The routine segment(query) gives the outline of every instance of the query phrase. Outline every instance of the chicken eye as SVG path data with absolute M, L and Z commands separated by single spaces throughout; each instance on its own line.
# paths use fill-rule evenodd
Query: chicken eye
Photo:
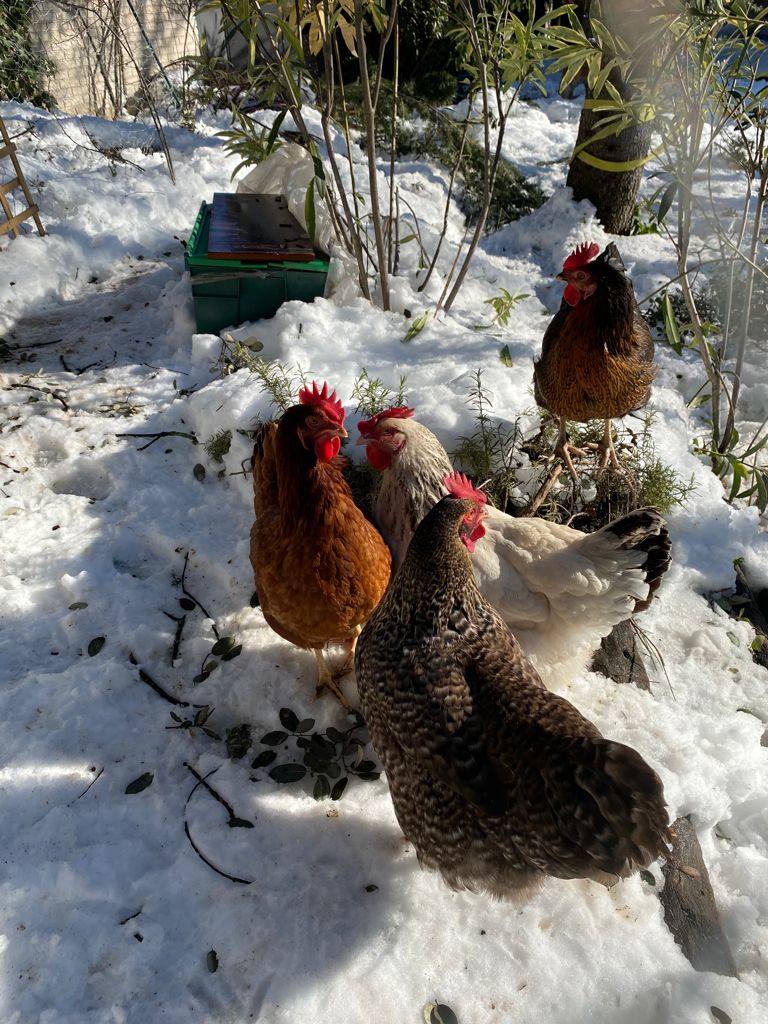
M 309 415 L 306 420 L 306 424 L 309 428 L 314 429 L 321 427 L 321 418 L 315 415 Z

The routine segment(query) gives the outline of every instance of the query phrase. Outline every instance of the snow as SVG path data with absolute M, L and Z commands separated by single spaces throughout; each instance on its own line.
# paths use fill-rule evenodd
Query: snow
M 341 712 L 330 698 L 313 703 L 314 661 L 276 636 L 249 603 L 253 585 L 247 547 L 252 515 L 250 480 L 240 474 L 255 417 L 273 414 L 268 397 L 246 371 L 218 378 L 219 339 L 195 333 L 179 238 L 188 237 L 201 200 L 229 187 L 233 165 L 213 135 L 224 123 L 205 115 L 194 133 L 168 126 L 178 184 L 172 185 L 147 125 L 71 118 L 15 104 L 1 105 L 12 134 L 34 125 L 18 142 L 22 163 L 39 200 L 48 235 L 26 234 L 0 255 L 2 336 L 16 354 L 4 367 L 0 397 L 3 712 L 0 716 L 0 846 L 3 850 L 0 1017 L 6 1024 L 131 1024 L 141 1022 L 419 1021 L 424 1004 L 437 998 L 473 1024 L 596 1022 L 704 1024 L 716 1005 L 741 1024 L 763 1021 L 768 990 L 764 952 L 768 935 L 768 751 L 759 742 L 768 720 L 765 674 L 751 658 L 752 630 L 707 603 L 706 593 L 732 584 L 734 558 L 764 574 L 767 544 L 755 510 L 727 506 L 719 482 L 689 449 L 702 423 L 687 408 L 696 364 L 661 347 L 653 403 L 658 453 L 697 485 L 686 507 L 669 516 L 675 559 L 660 596 L 640 623 L 662 652 L 670 682 L 651 665 L 652 695 L 587 672 L 562 690 L 608 736 L 635 746 L 662 776 L 672 816 L 693 815 L 740 980 L 695 972 L 672 941 L 654 888 L 637 875 L 609 890 L 591 883 L 551 881 L 520 907 L 448 891 L 436 876 L 420 871 L 396 824 L 384 780 L 351 783 L 341 802 L 314 802 L 308 786 L 276 786 L 261 769 L 227 759 L 222 742 L 168 727 L 174 708 L 140 678 L 139 667 L 174 698 L 216 706 L 209 725 L 217 731 L 248 721 L 256 738 L 277 727 L 280 706 L 341 727 Z M 551 98 L 518 107 L 505 150 L 552 195 L 543 209 L 486 239 L 453 310 L 403 345 L 411 313 L 433 306 L 452 255 L 448 244 L 427 293 L 417 294 L 407 276 L 416 266 L 415 248 L 404 248 L 404 276 L 393 282 L 396 312 L 384 313 L 358 298 L 345 282 L 312 305 L 288 302 L 272 320 L 244 326 L 235 336 L 259 338 L 263 355 L 335 384 L 355 421 L 351 391 L 362 367 L 394 387 L 403 372 L 409 401 L 449 448 L 473 426 L 466 398 L 469 373 L 480 366 L 497 416 L 535 426 L 530 362 L 561 293 L 552 276 L 572 244 L 590 238 L 607 241 L 588 204 L 574 204 L 563 187 L 564 162 L 576 135 L 579 104 Z M 187 612 L 180 657 L 170 661 L 185 553 L 190 553 L 186 584 L 210 612 L 221 635 L 236 635 L 244 651 L 197 685 L 191 683 L 214 640 L 213 623 L 199 610 Z M 401 190 L 421 219 L 428 250 L 440 232 L 446 173 L 421 162 L 402 164 Z M 673 251 L 663 239 L 646 234 L 619 241 L 641 298 L 674 274 Z M 121 432 L 192 431 L 202 442 L 222 428 L 233 430 L 232 447 L 220 466 L 184 436 L 166 436 L 150 446 Z M 505 331 L 476 332 L 500 287 L 525 293 Z M 253 828 L 229 828 L 222 805 L 196 784 L 188 765 L 199 771 Z M 767 414 L 763 379 L 753 379 L 749 395 L 755 419 Z M 125 165 L 93 152 L 89 137 L 122 149 Z M 194 853 L 184 825 L 207 859 L 249 885 L 221 878 Z M 125 786 L 147 771 L 154 774 L 150 788 L 127 796 Z M 463 224 L 454 208 L 447 242 L 460 241 Z M 511 348 L 512 369 L 497 358 L 503 343 Z M 88 643 L 103 635 L 106 644 L 91 657 Z M 218 971 L 205 967 L 210 949 L 217 951 Z

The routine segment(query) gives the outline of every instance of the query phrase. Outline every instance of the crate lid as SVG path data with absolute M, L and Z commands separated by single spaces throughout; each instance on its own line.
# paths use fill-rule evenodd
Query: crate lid
M 285 270 L 327 274 L 329 267 L 329 256 L 317 249 L 311 262 L 290 260 L 249 262 L 238 259 L 212 259 L 208 257 L 208 237 L 212 204 L 203 201 L 189 238 L 185 253 L 185 266 L 194 276 L 210 272 L 220 273 L 226 277 L 233 271 L 237 277 L 246 272 L 256 273 L 263 269 L 280 268 Z
M 214 192 L 208 240 L 207 256 L 212 259 L 237 260 L 245 262 L 283 261 L 308 262 L 317 258 L 309 236 L 290 212 L 284 196 L 247 193 L 230 194 Z

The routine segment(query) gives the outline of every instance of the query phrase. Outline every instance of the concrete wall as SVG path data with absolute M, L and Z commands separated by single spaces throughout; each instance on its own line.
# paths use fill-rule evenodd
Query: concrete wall
M 160 71 L 131 8 L 133 7 L 161 63 L 166 65 L 197 50 L 194 3 L 187 0 L 76 0 L 67 3 L 56 0 L 39 0 L 35 8 L 31 31 L 32 40 L 41 53 L 54 62 L 56 72 L 47 80 L 47 88 L 62 109 L 72 114 L 95 114 L 110 117 L 116 116 L 126 99 L 139 90 L 140 73 L 147 79 L 153 79 Z

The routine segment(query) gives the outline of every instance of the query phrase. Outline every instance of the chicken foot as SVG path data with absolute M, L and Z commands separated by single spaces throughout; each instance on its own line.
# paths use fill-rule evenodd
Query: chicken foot
M 598 444 L 591 444 L 590 447 L 594 450 L 600 453 L 600 461 L 597 472 L 598 477 L 607 471 L 609 464 L 614 471 L 621 472 L 620 464 L 613 445 L 611 425 L 611 420 L 605 420 L 604 436 Z
M 579 477 L 573 464 L 571 456 L 583 457 L 588 453 L 584 450 L 573 445 L 568 441 L 566 429 L 566 419 L 560 416 L 559 423 L 559 434 L 557 443 L 554 449 L 554 456 L 561 458 L 573 478 L 574 482 L 578 482 Z
M 342 706 L 347 711 L 353 710 L 351 705 L 343 693 L 338 683 L 337 678 L 331 672 L 328 666 L 322 649 L 314 648 L 313 651 L 316 659 L 318 670 L 318 682 L 315 693 L 315 699 L 321 696 L 324 690 L 328 689 L 332 692 Z

